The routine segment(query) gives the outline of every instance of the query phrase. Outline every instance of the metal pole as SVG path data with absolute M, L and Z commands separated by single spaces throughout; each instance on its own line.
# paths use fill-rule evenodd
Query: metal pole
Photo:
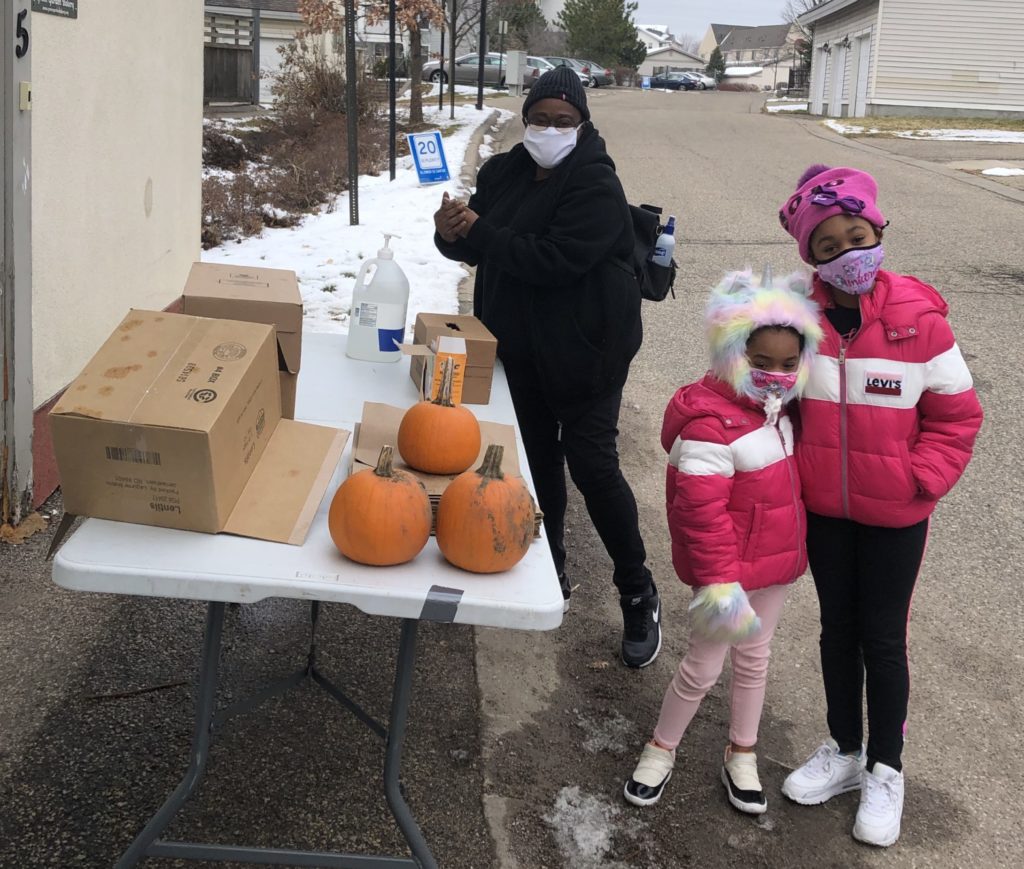
M 32 509 L 32 447 L 33 419 L 31 303 L 32 271 L 31 222 L 32 189 L 31 106 L 31 18 L 26 1 L 1 0 L 0 5 L 0 26 L 5 44 L 0 53 L 0 94 L 3 100 L 0 116 L 3 138 L 0 147 L 0 185 L 3 197 L 0 230 L 0 350 L 2 369 L 2 400 L 0 407 L 0 521 L 16 524 Z
M 251 104 L 260 106 L 260 74 L 261 54 L 260 50 L 261 30 L 261 14 L 260 9 L 254 1 L 252 8 L 251 43 L 252 48 L 251 59 L 252 66 L 251 75 Z
M 499 60 L 498 77 L 497 82 L 499 86 L 502 79 L 503 56 L 504 42 L 504 36 L 507 29 L 507 21 L 502 19 L 499 23 Z
M 487 4 L 486 0 L 480 0 L 480 15 L 478 55 L 479 59 L 476 109 L 480 112 L 483 108 L 483 93 L 485 62 L 485 58 L 487 43 L 486 20 L 486 12 Z
M 348 153 L 347 157 L 349 182 L 349 211 L 350 225 L 359 225 L 358 193 L 359 162 L 358 157 L 358 120 L 355 32 L 355 21 L 356 17 L 355 0 L 345 0 L 345 55 L 346 77 L 346 120 Z
M 396 122 L 396 65 L 395 61 L 396 37 L 396 0 L 389 0 L 389 92 L 389 168 L 390 180 L 395 180 L 396 174 L 396 139 L 397 135 Z
M 451 0 L 452 9 L 450 23 L 450 69 L 448 87 L 449 85 L 450 118 L 454 120 L 455 114 L 455 69 L 456 35 L 457 0 Z
M 444 20 L 445 4 L 444 0 L 442 0 L 441 5 L 442 16 L 440 46 L 440 58 L 438 68 L 440 75 L 438 81 L 439 94 L 438 95 L 438 109 L 439 113 L 443 110 L 444 100 L 444 86 L 443 77 L 445 57 L 445 42 L 446 30 Z

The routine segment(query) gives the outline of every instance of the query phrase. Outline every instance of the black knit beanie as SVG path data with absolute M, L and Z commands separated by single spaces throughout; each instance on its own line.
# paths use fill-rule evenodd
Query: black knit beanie
M 575 107 L 580 113 L 584 122 L 590 120 L 585 91 L 579 76 L 574 70 L 566 66 L 560 66 L 543 73 L 531 87 L 523 105 L 523 117 L 525 118 L 531 106 L 540 100 L 548 98 L 560 99 Z

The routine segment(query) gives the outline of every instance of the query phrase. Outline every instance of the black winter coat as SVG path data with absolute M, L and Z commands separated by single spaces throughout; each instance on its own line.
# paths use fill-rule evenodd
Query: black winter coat
M 589 123 L 569 157 L 542 181 L 535 180 L 536 165 L 522 144 L 487 160 L 479 170 L 476 190 L 467 204 L 480 216 L 466 238 L 448 244 L 435 233 L 435 245 L 444 256 L 478 266 L 474 291 L 474 313 L 498 339 L 498 353 L 507 366 L 534 365 L 545 385 L 546 398 L 556 410 L 569 412 L 624 386 L 630 362 L 642 342 L 639 283 L 627 265 L 635 242 L 626 199 L 603 140 Z

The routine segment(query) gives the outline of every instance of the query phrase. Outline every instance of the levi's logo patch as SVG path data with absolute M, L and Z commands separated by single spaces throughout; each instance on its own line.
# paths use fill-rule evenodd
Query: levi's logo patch
M 893 396 L 900 396 L 902 392 L 902 374 L 867 372 L 865 376 L 865 393 L 870 394 Z

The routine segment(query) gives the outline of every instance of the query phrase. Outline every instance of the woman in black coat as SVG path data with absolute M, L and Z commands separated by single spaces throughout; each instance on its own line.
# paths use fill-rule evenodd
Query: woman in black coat
M 620 470 L 616 445 L 618 416 L 629 364 L 642 342 L 639 286 L 628 264 L 635 240 L 626 199 L 603 140 L 591 123 L 584 90 L 574 71 L 562 66 L 543 75 L 533 87 L 523 105 L 524 143 L 489 159 L 479 170 L 476 191 L 466 204 L 445 197 L 435 216 L 435 244 L 444 256 L 477 266 L 473 312 L 498 339 L 498 354 L 504 364 L 550 546 L 567 605 L 571 586 L 565 574 L 564 519 L 566 507 L 565 464 L 612 560 L 624 618 L 622 657 L 627 666 L 643 667 L 655 660 L 661 645 L 660 602 L 646 560 L 635 499 Z

